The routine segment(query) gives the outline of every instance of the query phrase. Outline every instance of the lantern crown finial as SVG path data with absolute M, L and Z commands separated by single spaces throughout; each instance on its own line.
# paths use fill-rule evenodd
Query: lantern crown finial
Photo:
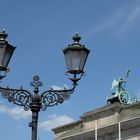
M 6 41 L 6 39 L 8 35 L 5 31 L 4 28 L 0 33 L 0 41 Z
M 73 37 L 74 44 L 79 44 L 80 39 L 81 41 L 81 36 L 79 36 L 79 35 L 76 31 L 76 33 Z

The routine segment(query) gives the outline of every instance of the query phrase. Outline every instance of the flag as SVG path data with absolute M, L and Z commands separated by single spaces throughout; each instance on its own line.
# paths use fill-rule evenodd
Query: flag
M 128 78 L 130 74 L 130 69 L 128 69 L 126 73 L 126 77 Z

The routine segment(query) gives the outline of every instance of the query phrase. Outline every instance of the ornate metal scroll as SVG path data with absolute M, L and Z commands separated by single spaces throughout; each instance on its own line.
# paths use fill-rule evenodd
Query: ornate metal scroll
M 41 98 L 42 105 L 42 109 L 44 112 L 47 108 L 48 107 L 55 106 L 53 105 L 58 105 L 59 103 L 61 104 L 65 101 L 63 100 L 68 100 L 73 92 L 74 92 L 74 90 L 76 86 L 75 84 L 72 89 L 65 89 L 65 88 L 61 90 L 57 90 L 51 89 L 42 93 Z
M 16 89 L 4 88 L 0 87 L 0 92 L 2 96 L 3 97 L 7 99 L 8 99 L 8 101 L 13 103 L 19 106 L 23 106 L 25 111 L 29 110 L 31 101 L 32 99 L 32 94 L 28 91 L 21 88 L 20 89 Z
M 51 89 L 44 92 L 40 95 L 38 94 L 39 90 L 39 86 L 41 86 L 44 84 L 40 81 L 40 77 L 37 75 L 33 77 L 33 81 L 29 84 L 33 87 L 34 87 L 34 94 L 32 94 L 28 91 L 21 88 L 19 89 L 11 89 L 7 87 L 7 88 L 0 87 L 0 92 L 2 96 L 3 97 L 7 99 L 8 99 L 8 101 L 13 103 L 19 106 L 23 106 L 26 111 L 30 109 L 32 106 L 33 101 L 35 101 L 35 103 L 39 103 L 41 104 L 40 108 L 44 111 L 48 108 L 46 107 L 51 107 L 55 105 L 61 104 L 65 101 L 63 100 L 68 100 L 73 92 L 74 92 L 76 85 L 77 85 L 76 82 L 73 82 L 73 87 L 71 89 L 67 89 L 65 88 L 60 90 L 56 90 L 52 88 Z M 42 100 L 37 100 L 40 98 Z

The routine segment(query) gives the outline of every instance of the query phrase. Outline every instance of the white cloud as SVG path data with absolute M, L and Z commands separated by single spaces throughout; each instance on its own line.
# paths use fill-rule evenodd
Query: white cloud
M 137 20 L 140 16 L 140 4 L 138 3 L 135 4 L 130 7 L 129 5 L 129 8 L 125 8 L 124 10 L 128 11 L 124 13 L 127 13 L 124 15 L 125 17 L 121 25 L 120 30 L 120 31 L 124 31 L 134 25 L 132 24 L 136 22 L 134 21 L 138 21 Z
M 54 115 L 49 116 L 46 121 L 41 122 L 39 125 L 39 127 L 45 129 L 47 131 L 49 131 L 53 128 L 66 124 L 70 123 L 74 121 L 75 120 L 71 118 L 68 116 L 64 115 L 58 116 L 60 115 L 52 114 Z
M 4 101 L 2 100 L 0 100 L 0 104 L 4 103 Z
M 87 39 L 96 34 L 101 33 L 105 31 L 111 31 L 111 33 L 114 33 L 119 35 L 120 37 L 120 34 L 125 32 L 127 29 L 131 28 L 138 19 L 140 16 L 140 2 L 138 1 L 133 1 L 130 3 L 126 3 L 126 4 L 116 8 L 116 10 L 114 10 L 114 12 L 107 16 L 105 20 L 104 20 L 96 26 L 90 29 L 85 33 L 84 33 Z
M 20 107 L 16 107 L 11 109 L 3 105 L 0 105 L 0 113 L 4 113 L 7 114 L 13 118 L 18 120 L 23 119 L 27 119 L 30 115 L 31 117 L 31 112 L 29 111 L 24 111 L 24 109 Z
M 56 86 L 54 85 L 50 87 L 54 90 L 62 90 L 66 88 L 67 90 L 68 88 L 67 84 L 66 86 L 65 84 L 64 87 Z

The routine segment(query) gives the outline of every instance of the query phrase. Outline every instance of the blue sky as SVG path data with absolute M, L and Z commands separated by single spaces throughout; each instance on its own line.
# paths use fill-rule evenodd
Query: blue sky
M 64 74 L 66 68 L 62 49 L 72 42 L 72 37 L 77 31 L 82 37 L 81 43 L 91 50 L 90 54 L 85 67 L 86 76 L 81 79 L 75 92 L 69 100 L 60 105 L 50 108 L 48 108 L 46 112 L 40 112 L 38 134 L 40 140 L 53 139 L 53 134 L 50 130 L 51 128 L 61 124 L 70 122 L 78 119 L 83 113 L 106 105 L 106 98 L 110 93 L 111 84 L 114 78 L 124 77 L 127 69 L 131 68 L 131 73 L 126 86 L 131 98 L 136 98 L 140 93 L 140 65 L 139 61 L 140 57 L 140 32 L 139 28 L 140 22 L 140 0 L 88 0 L 84 1 L 78 0 L 61 0 L 57 1 L 51 0 L 34 1 L 4 0 L 0 0 L 1 9 L 0 16 L 0 30 L 5 29 L 9 35 L 7 39 L 10 44 L 17 46 L 9 66 L 11 70 L 3 80 L 1 86 L 8 86 L 15 88 L 22 86 L 26 89 L 32 91 L 32 89 L 29 84 L 35 74 L 39 74 L 44 85 L 40 90 L 40 93 L 48 89 L 51 85 L 62 87 L 66 84 L 69 88 L 72 84 Z M 9 103 L 0 96 L 0 132 L 1 138 L 6 140 L 13 139 L 30 140 L 31 130 L 28 126 L 28 124 L 31 120 L 31 113 L 23 111 L 23 109 Z

